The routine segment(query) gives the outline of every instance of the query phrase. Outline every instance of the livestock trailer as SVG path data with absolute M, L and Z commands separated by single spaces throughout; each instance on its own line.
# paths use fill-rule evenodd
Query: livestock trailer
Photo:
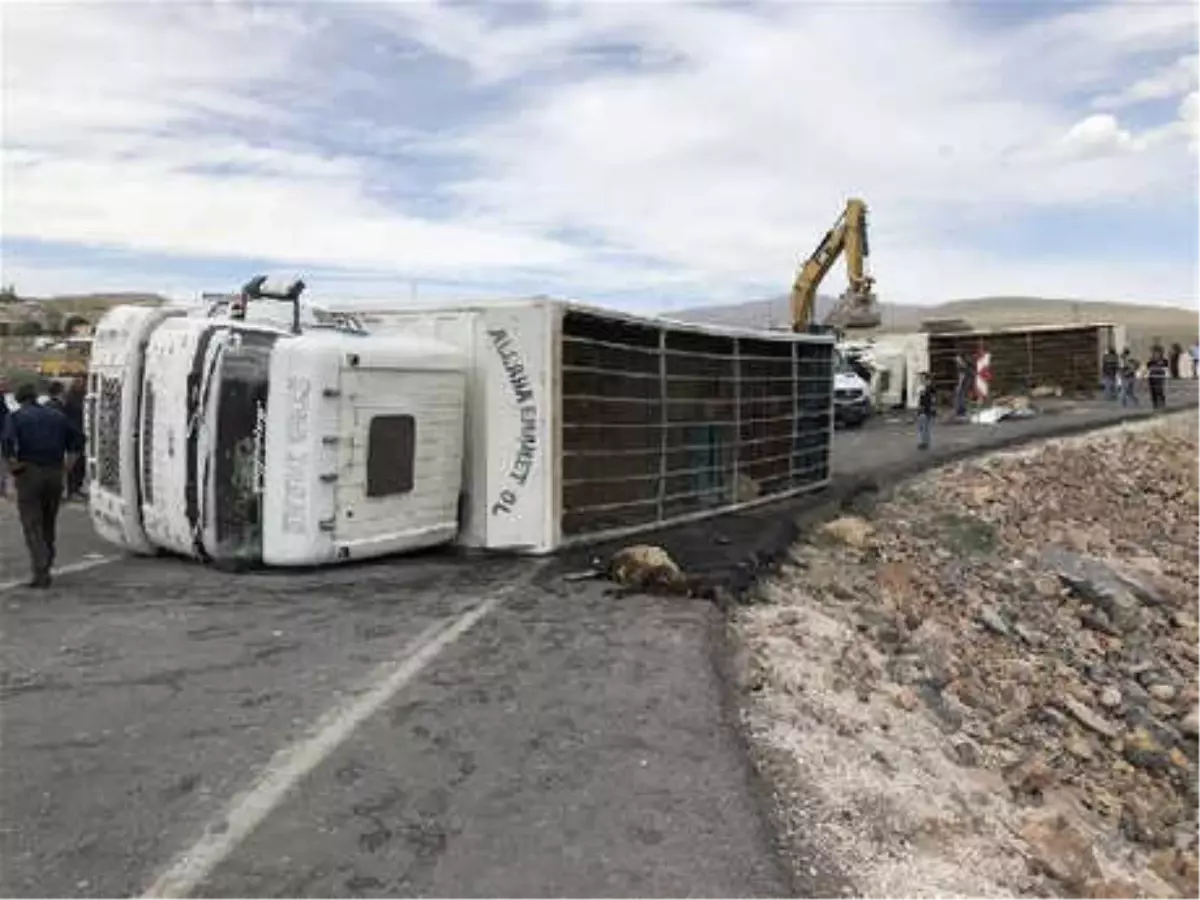
M 401 330 L 433 337 L 462 349 L 469 361 L 460 542 L 469 547 L 548 553 L 560 547 L 716 514 L 817 489 L 829 484 L 833 431 L 834 342 L 832 336 L 739 330 L 623 314 L 571 302 L 541 298 L 451 306 L 347 310 L 371 331 Z
M 1055 387 L 1067 395 L 1090 394 L 1099 389 L 1101 374 L 1101 359 L 1106 348 L 1113 342 L 1119 347 L 1123 341 L 1123 327 L 1106 324 L 1070 324 L 1064 325 L 1018 326 L 1005 328 L 929 334 L 929 370 L 935 387 L 941 396 L 953 396 L 957 377 L 955 357 L 960 353 L 972 358 L 982 351 L 990 354 L 991 381 L 990 392 L 992 396 L 1027 393 L 1038 387 Z
M 1110 345 L 1120 349 L 1125 345 L 1125 326 L 1102 323 L 1023 326 L 987 329 L 966 329 L 908 333 L 882 333 L 856 345 L 869 350 L 880 366 L 887 370 L 887 392 L 889 403 L 916 408 L 920 372 L 929 372 L 941 403 L 951 403 L 958 379 L 955 358 L 960 354 L 972 359 L 982 352 L 990 354 L 990 395 L 1022 394 L 1038 387 L 1060 387 L 1064 394 L 1089 394 L 1099 387 L 1102 355 Z

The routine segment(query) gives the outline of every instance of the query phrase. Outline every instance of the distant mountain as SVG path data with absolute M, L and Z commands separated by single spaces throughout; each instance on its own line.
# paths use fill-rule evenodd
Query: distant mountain
M 1196 328 L 1199 320 L 1197 310 L 1181 306 L 1149 305 L 1118 301 L 1103 301 L 1015 296 L 993 296 L 979 298 L 954 300 L 929 308 L 921 308 L 924 316 L 961 317 L 980 327 L 1005 324 L 1011 325 L 1056 324 L 1074 322 L 1102 322 L 1137 327 Z
M 142 292 L 122 292 L 98 293 L 59 295 L 41 298 L 21 298 L 31 300 L 45 307 L 57 309 L 66 314 L 76 314 L 88 316 L 97 315 L 114 306 L 126 304 L 133 305 L 158 305 L 167 302 L 167 298 L 157 294 Z
M 94 326 L 109 308 L 119 305 L 160 305 L 166 299 L 156 294 L 137 292 L 114 292 L 55 296 L 38 298 L 28 297 L 6 298 L 0 305 L 0 337 L 15 337 L 43 333 L 48 334 L 71 333 L 85 326 Z
M 154 293 L 127 291 L 129 292 L 101 292 L 78 294 L 67 294 L 38 298 L 23 298 L 42 302 L 65 303 L 92 303 L 114 305 L 120 304 L 152 302 L 157 303 L 165 302 L 166 298 Z
M 1079 323 L 1106 323 L 1126 326 L 1128 343 L 1135 352 L 1144 355 L 1153 342 L 1178 342 L 1187 346 L 1196 340 L 1200 327 L 1197 310 L 1180 307 L 1144 305 L 1125 302 L 1091 301 L 1049 298 L 994 296 L 950 301 L 932 306 L 922 306 L 881 303 L 882 323 L 880 331 L 916 331 L 926 319 L 961 319 L 978 328 Z M 790 320 L 788 296 L 781 296 L 737 304 L 696 308 L 671 312 L 669 318 L 693 322 L 764 329 L 787 324 Z M 834 297 L 818 296 L 816 320 L 821 321 L 836 301 Z
M 719 325 L 765 329 L 790 324 L 790 296 L 785 294 L 765 299 L 727 305 L 694 308 L 670 312 L 667 316 L 678 320 Z M 880 303 L 884 329 L 906 330 L 910 321 L 919 322 L 921 318 L 931 314 L 929 308 L 886 303 Z M 816 305 L 816 320 L 821 321 L 832 310 L 837 301 L 836 297 L 828 295 L 818 295 Z

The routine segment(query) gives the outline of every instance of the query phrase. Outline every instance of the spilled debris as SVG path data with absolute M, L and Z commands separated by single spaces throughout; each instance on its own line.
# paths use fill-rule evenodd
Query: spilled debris
M 739 610 L 734 621 L 745 721 L 757 761 L 774 790 L 781 829 L 843 863 L 861 893 L 874 896 L 1197 896 L 1197 565 L 1198 497 L 1196 417 L 1189 414 L 1140 430 L 1050 443 L 1032 450 L 949 467 L 903 486 L 866 520 L 848 516 L 823 526 L 794 548 L 777 577 L 759 587 L 759 605 Z
M 975 424 L 994 424 L 1009 419 L 1022 419 L 1036 417 L 1040 413 L 1030 401 L 1030 397 L 1022 396 L 995 397 L 987 406 L 970 413 L 969 420 Z
M 665 549 L 657 546 L 647 545 L 634 545 L 620 550 L 613 554 L 608 565 L 608 574 L 611 580 L 627 591 L 653 594 L 685 596 L 690 592 L 687 577 Z

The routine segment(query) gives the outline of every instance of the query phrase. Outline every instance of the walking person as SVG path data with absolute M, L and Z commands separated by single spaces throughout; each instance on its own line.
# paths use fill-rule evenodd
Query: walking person
M 8 462 L 16 486 L 18 510 L 31 562 L 32 576 L 29 587 L 44 589 L 49 587 L 56 549 L 56 522 L 63 491 L 64 470 L 74 462 L 74 457 L 82 448 L 82 436 L 74 430 L 63 413 L 51 407 L 37 404 L 37 388 L 32 384 L 24 384 L 18 390 L 16 398 L 21 407 L 9 416 L 3 442 L 3 455 Z
M 1125 348 L 1121 355 L 1120 378 L 1120 400 L 1122 408 L 1131 405 L 1138 406 L 1139 402 L 1136 393 L 1136 385 L 1138 362 L 1132 355 L 1129 348 Z
M 1118 388 L 1120 377 L 1120 358 L 1114 347 L 1110 345 L 1104 354 L 1102 360 L 1102 381 L 1104 397 L 1109 401 L 1116 401 L 1118 396 Z
M 1200 341 L 1193 344 L 1189 351 L 1192 363 L 1192 379 L 1200 378 Z
M 929 374 L 923 372 L 920 377 L 920 383 L 921 387 L 918 399 L 917 429 L 918 433 L 918 449 L 925 450 L 929 449 L 931 445 L 932 427 L 936 412 L 936 394 L 931 384 Z
M 1153 409 L 1165 409 L 1166 401 L 1165 394 L 1167 381 L 1170 370 L 1170 362 L 1159 345 L 1153 349 L 1148 365 L 1148 381 Z

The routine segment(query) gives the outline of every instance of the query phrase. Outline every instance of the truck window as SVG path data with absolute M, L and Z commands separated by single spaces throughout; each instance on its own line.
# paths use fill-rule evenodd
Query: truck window
M 233 332 L 224 348 L 218 370 L 216 432 L 210 474 L 213 509 L 209 514 L 214 526 L 216 545 L 208 550 L 215 560 L 258 562 L 262 554 L 262 475 L 265 447 L 265 427 L 271 348 L 278 336 L 267 332 Z
M 381 497 L 410 492 L 414 488 L 415 419 L 409 415 L 374 416 L 369 424 L 367 458 L 367 497 Z
M 154 487 L 153 476 L 154 472 L 153 457 L 154 452 L 155 398 L 155 390 L 147 384 L 143 401 L 143 420 L 140 438 L 142 458 L 142 492 L 144 501 L 152 504 L 154 500 Z
M 121 478 L 121 439 L 123 384 L 121 378 L 113 376 L 100 376 L 97 402 L 93 418 L 94 430 L 92 437 L 95 449 L 95 477 L 100 486 L 106 490 L 119 495 L 122 489 Z

